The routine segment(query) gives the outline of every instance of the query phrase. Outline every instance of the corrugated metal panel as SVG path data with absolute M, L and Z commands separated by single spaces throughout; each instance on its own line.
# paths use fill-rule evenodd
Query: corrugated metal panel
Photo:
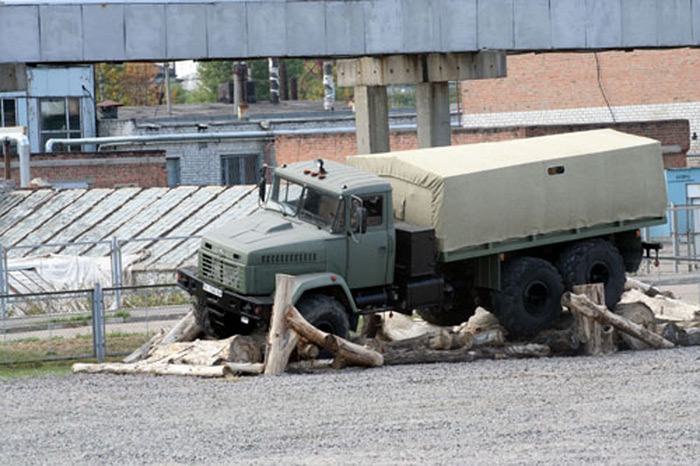
M 150 188 L 139 193 L 139 194 L 98 224 L 93 226 L 75 240 L 76 242 L 99 241 L 111 237 L 113 232 L 119 228 L 126 222 L 143 210 L 166 194 L 170 190 L 167 188 Z M 94 248 L 90 244 L 77 249 L 71 248 L 77 254 L 85 254 L 88 250 Z
M 31 191 L 25 191 L 12 191 L 0 193 L 0 218 L 6 214 L 10 210 L 20 203 L 24 201 L 31 193 Z
M 222 214 L 251 193 L 253 189 L 249 186 L 235 186 L 228 188 L 171 231 L 169 236 L 180 236 L 195 235 Z M 186 252 L 189 248 L 183 246 L 183 242 L 191 242 L 198 246 L 200 240 L 170 241 L 160 241 L 156 243 L 149 249 L 150 255 L 148 259 L 143 265 L 147 267 L 156 264 L 178 263 L 191 254 Z
M 143 237 L 140 233 L 144 231 L 151 225 L 158 221 L 162 216 L 174 209 L 185 199 L 197 191 L 197 187 L 185 186 L 168 190 L 165 195 L 130 218 L 109 236 L 115 236 L 120 239 L 134 238 L 139 236 Z M 94 256 L 101 256 L 109 254 L 110 250 L 110 246 L 101 244 L 94 247 L 87 252 L 87 255 Z
M 141 191 L 141 188 L 121 188 L 116 190 L 107 190 L 111 193 L 101 200 L 83 215 L 73 220 L 73 222 L 59 233 L 50 239 L 52 243 L 63 243 L 72 242 L 79 236 L 92 229 L 93 227 L 101 225 L 102 220 L 131 200 L 137 194 Z M 65 253 L 73 253 L 77 250 L 74 248 L 46 247 L 33 250 L 32 254 L 41 254 L 58 253 L 61 249 Z
M 87 191 L 84 189 L 72 189 L 56 193 L 52 198 L 45 203 L 31 215 L 5 232 L 2 236 L 2 241 L 5 246 L 11 246 L 16 244 L 37 229 L 64 209 L 72 204 Z M 21 250 L 10 250 L 7 257 L 17 257 Z
M 218 186 L 211 186 L 202 188 L 198 190 L 178 204 L 176 208 L 170 210 L 162 216 L 145 230 L 139 233 L 139 236 L 145 238 L 156 238 L 168 235 L 172 236 L 171 231 L 193 214 L 201 208 L 224 189 Z M 122 249 L 123 254 L 133 253 L 140 250 L 147 249 L 154 242 L 132 242 L 126 244 Z
M 8 230 L 19 223 L 25 218 L 33 213 L 37 207 L 52 197 L 54 193 L 52 190 L 39 190 L 34 192 L 23 201 L 1 217 L 0 218 L 0 238 Z M 8 244 L 3 238 L 0 242 L 3 244 Z
M 42 225 L 24 238 L 15 246 L 24 246 L 55 242 L 55 236 L 60 233 L 67 227 L 91 209 L 97 203 L 112 192 L 108 189 L 91 189 L 70 205 L 68 209 L 60 215 L 56 215 L 52 217 Z M 23 249 L 16 251 L 14 256 L 25 256 L 39 253 L 35 250 Z
M 214 230 L 222 226 L 227 223 L 240 218 L 245 217 L 258 210 L 258 197 L 255 192 L 251 192 L 230 208 L 224 212 L 212 222 L 196 233 L 199 235 L 206 234 L 206 232 Z M 192 260 L 198 249 L 200 240 L 196 240 L 189 240 L 181 246 L 182 250 L 179 254 L 181 258 L 179 262 L 175 262 L 178 256 L 174 254 L 162 257 L 161 263 L 168 264 L 178 263 L 180 265 Z

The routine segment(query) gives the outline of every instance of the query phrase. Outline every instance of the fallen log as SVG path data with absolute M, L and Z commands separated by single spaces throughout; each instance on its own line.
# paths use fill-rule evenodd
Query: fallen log
M 536 344 L 520 345 L 513 345 L 498 347 L 464 348 L 453 350 L 434 350 L 423 346 L 407 347 L 396 347 L 389 345 L 382 345 L 382 342 L 376 341 L 376 349 L 382 352 L 384 359 L 384 365 L 392 365 L 442 363 L 471 362 L 480 359 L 499 359 L 541 357 L 549 356 L 551 352 L 549 346 Z
M 271 318 L 265 354 L 265 375 L 277 375 L 284 372 L 288 364 L 290 355 L 295 348 L 300 338 L 298 333 L 289 328 L 285 319 L 285 314 L 293 294 L 296 282 L 295 277 L 290 275 L 276 274 L 276 289 Z
M 180 320 L 164 337 L 160 344 L 164 345 L 179 342 L 193 341 L 201 335 L 202 330 L 196 322 L 193 311 L 190 311 L 187 315 Z
M 147 364 L 139 363 L 135 364 L 113 363 L 87 364 L 89 363 L 77 363 L 72 366 L 72 373 L 94 373 L 127 374 L 177 375 L 180 376 L 190 376 L 206 378 L 211 378 L 224 377 L 224 366 L 198 366 L 182 364 Z
M 634 336 L 647 343 L 655 348 L 671 348 L 675 346 L 673 343 L 639 325 L 629 321 L 609 311 L 604 307 L 594 303 L 584 296 L 573 294 L 567 291 L 562 298 L 562 303 L 573 311 L 590 317 L 603 323 L 609 324 L 621 331 Z
M 223 340 L 197 340 L 190 342 L 180 342 L 167 345 L 161 344 L 152 351 L 148 359 L 144 360 L 143 363 L 154 364 L 188 364 L 198 366 L 212 366 L 228 360 L 229 354 L 230 342 L 234 337 Z
M 569 328 L 561 330 L 553 329 L 544 330 L 535 337 L 532 342 L 548 346 L 554 354 L 561 355 L 567 355 L 571 356 L 579 354 L 581 347 L 581 342 L 577 336 L 575 326 L 571 325 Z
M 574 326 L 576 338 L 582 343 L 581 349 L 583 353 L 589 355 L 607 355 L 617 352 L 614 328 L 609 325 L 605 322 L 601 322 L 587 314 L 579 312 L 573 308 L 574 320 Z M 604 306 L 605 300 L 604 285 L 599 283 L 574 286 L 574 292 L 585 296 L 593 303 Z
M 681 345 L 682 342 L 686 335 L 686 333 L 679 326 L 672 322 L 667 322 L 663 323 L 659 323 L 653 324 L 653 332 L 661 336 L 675 345 Z
M 505 337 L 503 331 L 499 328 L 493 328 L 493 329 L 480 332 L 472 336 L 472 345 L 476 347 L 483 346 L 503 346 L 505 343 Z
M 374 367 L 381 366 L 383 361 L 381 354 L 331 334 L 322 331 L 307 322 L 294 306 L 289 306 L 285 314 L 285 319 L 287 326 L 299 336 L 333 353 L 338 357 L 349 364 L 370 367 Z

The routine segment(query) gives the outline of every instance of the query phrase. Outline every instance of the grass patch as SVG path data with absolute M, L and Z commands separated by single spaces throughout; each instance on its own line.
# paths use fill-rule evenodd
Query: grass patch
M 8 365 L 0 365 L 0 370 L 4 371 L 7 367 L 22 366 L 28 363 L 37 363 L 45 361 L 39 365 L 50 367 L 56 365 L 60 367 L 63 363 L 69 368 L 73 361 L 49 361 L 53 359 L 77 358 L 92 357 L 93 353 L 92 335 L 88 334 L 68 338 L 60 337 L 55 337 L 48 339 L 41 339 L 31 338 L 20 340 L 11 340 L 0 344 L 0 363 L 12 363 Z M 150 337 L 143 333 L 133 333 L 114 332 L 106 334 L 106 354 L 122 354 L 129 353 L 141 346 Z M 36 367 L 30 366 L 31 371 Z

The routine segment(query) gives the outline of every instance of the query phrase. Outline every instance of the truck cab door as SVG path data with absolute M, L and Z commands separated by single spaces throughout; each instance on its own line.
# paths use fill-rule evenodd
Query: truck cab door
M 367 228 L 364 233 L 360 232 L 357 223 L 357 208 L 360 202 L 356 199 L 352 199 L 349 215 L 349 227 L 351 231 L 347 238 L 347 246 L 348 250 L 346 279 L 349 287 L 353 289 L 384 285 L 389 282 L 392 278 L 388 271 L 391 263 L 393 243 L 389 234 L 390 217 L 387 216 L 387 198 L 384 193 L 359 196 L 367 214 Z

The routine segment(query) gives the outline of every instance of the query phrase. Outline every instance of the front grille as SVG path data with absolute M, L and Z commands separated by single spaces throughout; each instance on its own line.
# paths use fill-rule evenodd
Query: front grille
M 242 276 L 241 267 L 233 264 L 225 263 L 219 259 L 211 256 L 205 253 L 201 253 L 201 268 L 203 277 L 212 281 L 238 291 L 242 291 Z
M 262 263 L 267 264 L 294 263 L 315 262 L 317 259 L 317 253 L 287 253 L 285 254 L 267 254 L 262 256 Z

